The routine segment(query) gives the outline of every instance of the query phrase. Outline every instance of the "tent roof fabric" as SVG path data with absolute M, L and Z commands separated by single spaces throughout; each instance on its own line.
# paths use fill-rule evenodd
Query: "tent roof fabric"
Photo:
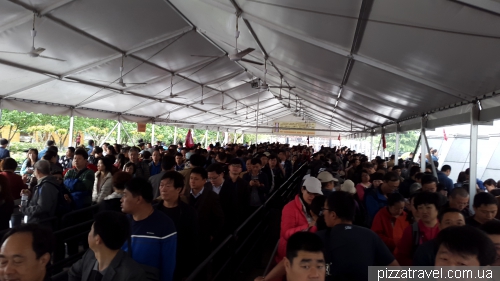
M 166 124 L 175 124 L 212 129 L 216 127 L 248 132 L 273 120 L 290 118 L 300 113 L 309 121 L 343 133 L 368 132 L 377 127 L 420 122 L 407 120 L 429 114 L 428 120 L 468 113 L 472 101 L 486 98 L 482 107 L 491 111 L 483 116 L 500 118 L 493 108 L 500 105 L 495 97 L 500 85 L 500 2 L 492 0 L 484 0 L 477 4 L 468 0 L 447 1 L 441 0 L 341 0 L 331 1 L 271 0 L 267 1 L 249 0 L 13 0 L 0 2 L 0 51 L 15 52 L 29 52 L 32 45 L 33 11 L 36 11 L 34 46 L 47 49 L 41 55 L 66 60 L 60 61 L 0 52 L 0 88 L 1 108 L 15 109 L 52 114 L 64 114 Z M 240 33 L 237 43 L 238 49 L 255 48 L 244 58 L 265 63 L 266 67 L 245 62 L 233 62 L 226 56 L 236 48 L 235 31 L 237 23 Z M 292 90 L 273 88 L 266 90 L 254 89 L 246 82 L 255 78 L 265 79 L 270 86 L 293 86 Z M 119 84 L 122 61 L 124 86 Z M 447 113 L 434 113 L 451 108 Z

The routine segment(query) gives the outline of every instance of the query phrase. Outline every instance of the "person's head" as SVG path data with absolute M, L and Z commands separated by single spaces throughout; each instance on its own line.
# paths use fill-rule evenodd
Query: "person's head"
M 278 157 L 280 160 L 281 161 L 285 161 L 287 158 L 286 152 L 282 150 L 281 149 L 278 153 Z
M 176 165 L 180 165 L 179 166 L 183 164 L 184 162 L 184 155 L 183 157 L 182 153 L 178 153 L 175 155 L 175 159 Z
M 440 230 L 442 230 L 448 227 L 453 226 L 461 226 L 465 225 L 465 219 L 462 213 L 457 209 L 449 208 L 440 212 L 438 216 L 438 220 L 440 224 L 439 226 Z
M 396 165 L 392 167 L 392 172 L 396 173 L 400 178 L 401 176 L 401 167 L 397 165 Z
M 41 161 L 37 161 L 34 166 L 34 175 L 35 175 L 37 179 L 39 179 L 43 177 L 51 175 L 50 174 L 50 162 L 46 160 L 39 160 Z
M 273 168 L 277 166 L 278 160 L 277 156 L 273 154 L 272 153 L 269 157 L 269 161 L 268 162 L 270 167 Z
M 87 165 L 88 154 L 87 153 L 84 149 L 77 149 L 74 154 L 73 163 L 75 166 L 77 170 L 81 170 L 85 168 Z
M 113 184 L 114 190 L 118 192 L 123 192 L 125 188 L 125 184 L 130 181 L 133 177 L 132 175 L 128 173 L 123 171 L 118 171 L 120 172 L 116 172 L 113 176 L 112 182 Z
M 88 139 L 88 145 L 90 146 L 94 146 L 94 140 L 90 139 L 89 141 Z
M 252 169 L 252 163 L 251 165 L 252 161 L 252 158 L 248 158 L 245 163 L 247 170 L 247 171 L 251 171 Z
M 498 211 L 498 207 L 496 199 L 493 195 L 489 193 L 482 192 L 476 194 L 474 198 L 473 205 L 474 213 L 475 211 L 474 219 L 480 223 L 483 224 L 490 220 L 494 219 Z
M 411 179 L 415 180 L 414 176 L 418 173 L 420 172 L 420 167 L 416 166 L 412 166 L 409 170 L 409 175 Z
M 154 163 L 159 163 L 161 159 L 161 155 L 159 150 L 154 150 L 152 154 L 152 159 Z
M 374 173 L 370 175 L 370 181 L 371 181 L 374 188 L 378 188 L 379 187 L 383 184 L 384 174 L 380 173 Z
M 286 272 L 286 277 L 288 281 L 302 281 L 317 280 L 321 281 L 325 280 L 325 276 L 326 272 L 325 267 L 325 260 L 323 250 L 323 243 L 320 237 L 313 233 L 307 232 L 298 232 L 289 237 L 287 243 L 286 252 L 286 256 L 284 259 L 284 264 Z
M 208 179 L 212 184 L 214 187 L 218 187 L 222 185 L 224 181 L 224 167 L 222 164 L 218 163 L 214 163 L 214 164 L 209 165 L 206 170 L 207 171 Z
M 224 163 L 222 164 L 226 163 L 227 157 L 226 153 L 224 152 L 219 152 L 216 156 L 215 160 L 217 161 L 215 162 Z
M 101 147 L 95 146 L 97 147 L 94 147 L 93 151 L 94 155 L 97 159 L 97 157 L 102 157 L 103 152 L 103 148 Z
M 396 173 L 392 172 L 389 172 L 384 175 L 382 184 L 380 187 L 383 194 L 388 194 L 393 193 L 398 189 L 400 182 L 400 178 Z
M 53 151 L 47 151 L 43 157 L 41 158 L 44 160 L 46 160 L 52 163 L 57 163 L 57 153 Z
M 495 262 L 490 265 L 495 266 L 499 266 L 500 264 L 500 221 L 496 220 L 492 220 L 485 223 L 481 226 L 481 230 L 485 232 L 492 241 L 494 243 L 496 252 L 497 253 Z
M 174 156 L 168 155 L 164 155 L 162 158 L 161 163 L 161 167 L 163 171 L 168 171 L 175 170 L 175 166 L 176 164 Z
M 269 158 L 267 154 L 262 154 L 260 157 L 260 158 L 262 165 L 263 166 L 267 165 L 269 160 Z
M 432 175 L 428 174 L 424 174 L 421 180 L 422 190 L 422 191 L 433 192 L 437 192 L 437 182 L 438 184 L 437 178 Z
M 454 208 L 460 210 L 460 211 L 466 208 L 469 202 L 469 194 L 465 188 L 457 187 L 452 190 L 449 196 L 449 204 L 450 208 Z
M 487 191 L 489 192 L 494 189 L 496 189 L 496 185 L 497 183 L 494 179 L 490 178 L 490 179 L 485 180 L 483 183 Z
M 307 205 L 310 205 L 315 197 L 319 195 L 323 195 L 322 191 L 321 190 L 321 183 L 317 178 L 311 177 L 307 177 L 309 178 L 306 178 L 302 185 L 301 194 L 301 196 L 304 201 Z
M 66 158 L 72 159 L 74 156 L 75 152 L 75 148 L 73 147 L 68 147 L 68 148 L 65 154 Z
M 201 167 L 196 167 L 191 170 L 191 172 L 189 182 L 191 189 L 193 189 L 196 191 L 203 189 L 205 183 L 206 183 L 208 176 L 207 171 Z
M 341 191 L 337 191 L 330 194 L 325 202 L 325 205 L 323 209 L 323 213 L 325 220 L 325 222 L 328 227 L 332 227 L 338 224 L 343 223 L 351 223 L 354 218 L 356 208 L 354 199 L 352 195 L 346 192 Z
M 0 141 L 0 146 L 5 148 L 8 144 L 9 143 L 7 139 L 3 138 L 1 138 Z
M 31 165 L 35 164 L 32 162 L 35 161 L 35 163 L 38 157 L 38 150 L 34 148 L 30 148 L 32 149 L 29 149 L 27 153 L 27 157 L 29 160 Z
M 370 182 L 370 172 L 366 170 L 362 170 L 361 175 L 361 182 L 366 184 Z
M 37 224 L 22 224 L 11 229 L 3 236 L 0 251 L 0 280 L 6 280 L 29 281 L 42 281 L 47 273 L 47 268 L 51 259 L 51 254 L 55 246 L 55 240 L 51 231 Z
M 134 163 L 138 163 L 139 161 L 139 152 L 140 152 L 138 148 L 136 147 L 131 147 L 128 153 L 130 161 Z
M 113 162 L 110 158 L 104 157 L 105 158 L 100 158 L 97 164 L 97 169 L 102 173 L 107 173 L 112 171 L 113 166 Z
M 163 200 L 169 202 L 174 202 L 178 200 L 182 191 L 184 187 L 184 176 L 177 172 L 173 171 L 168 171 L 162 176 L 159 187 L 160 195 Z
M 253 158 L 251 161 L 251 166 L 253 175 L 254 174 L 258 174 L 260 171 L 262 167 L 262 163 L 260 159 L 258 158 Z
M 88 240 L 89 248 L 96 253 L 100 252 L 105 248 L 110 250 L 117 251 L 123 246 L 130 236 L 130 225 L 128 219 L 123 213 L 112 211 L 104 211 L 95 215 L 94 222 L 88 235 Z
M 449 165 L 443 165 L 441 168 L 441 172 L 442 172 L 447 176 L 449 176 L 451 172 L 451 166 Z
M 440 231 L 436 239 L 438 251 L 435 260 L 435 266 L 484 266 L 493 264 L 496 259 L 496 251 L 493 243 L 484 232 L 474 227 L 465 225 L 466 226 L 452 226 Z
M 131 162 L 129 162 L 125 164 L 123 168 L 123 171 L 129 173 L 130 175 L 134 175 L 136 170 L 136 165 L 133 163 Z
M 140 178 L 134 178 L 126 183 L 122 198 L 121 199 L 121 207 L 122 212 L 129 214 L 133 214 L 144 209 L 145 208 L 150 207 L 153 200 L 153 189 L 150 183 L 146 179 Z
M 437 220 L 440 200 L 440 196 L 436 193 L 423 191 L 419 193 L 415 196 L 414 202 L 414 206 L 416 209 L 421 220 L 425 223 L 429 224 L 433 223 Z
M 356 190 L 354 182 L 351 180 L 347 179 L 339 186 L 338 190 L 347 192 L 351 194 L 355 194 L 356 192 Z
M 234 176 L 238 175 L 242 172 L 242 168 L 241 161 L 238 159 L 236 158 L 231 160 L 228 167 L 229 173 L 229 174 Z
M 56 145 L 54 144 L 56 143 L 52 140 L 48 140 L 46 143 L 47 148 L 48 147 Z
M 4 159 L 3 160 L 1 163 L 1 170 L 4 171 L 9 171 L 14 172 L 17 168 L 18 165 L 15 159 L 8 157 Z
M 199 154 L 192 154 L 189 159 L 189 160 L 191 167 L 203 167 L 206 163 L 206 158 Z
M 333 190 L 335 187 L 335 182 L 338 182 L 338 180 L 334 178 L 332 174 L 331 173 L 327 171 L 323 171 L 318 174 L 317 179 L 321 182 L 322 188 L 322 189 Z
M 467 181 L 467 176 L 466 172 L 462 171 L 463 172 L 460 172 L 457 178 L 457 183 L 462 183 L 466 181 Z
M 392 194 L 388 194 L 387 201 L 388 210 L 391 215 L 391 216 L 396 217 L 400 216 L 403 213 L 405 205 L 405 200 L 403 196 L 399 193 L 390 193 Z

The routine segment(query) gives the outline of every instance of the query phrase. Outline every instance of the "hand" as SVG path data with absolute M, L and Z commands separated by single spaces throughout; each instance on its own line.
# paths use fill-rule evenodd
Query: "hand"
M 259 276 L 255 278 L 254 281 L 265 281 L 265 277 L 263 276 Z
M 27 183 L 29 178 L 28 174 L 24 174 L 22 177 L 23 183 L 26 184 Z
M 316 220 L 314 220 L 309 223 L 309 227 L 317 226 L 316 225 Z
M 68 194 L 64 194 L 64 198 L 68 203 L 72 203 L 70 202 L 72 201 Z
M 33 174 L 33 170 L 29 168 L 26 170 L 26 174 Z

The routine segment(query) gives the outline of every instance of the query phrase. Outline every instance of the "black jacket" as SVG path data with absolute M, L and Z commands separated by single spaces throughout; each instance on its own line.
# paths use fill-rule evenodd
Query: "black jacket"
M 225 221 L 225 232 L 232 232 L 237 227 L 246 219 L 249 214 L 250 192 L 250 187 L 247 181 L 239 178 L 234 183 L 230 178 L 226 178 L 221 188 L 219 195 L 221 206 L 224 213 Z
M 176 213 L 175 215 L 170 215 L 172 214 L 167 208 L 163 206 L 163 200 L 158 203 L 158 204 L 153 207 L 163 212 L 172 219 L 175 225 L 177 232 L 176 268 L 174 274 L 174 280 L 181 280 L 189 275 L 201 261 L 196 259 L 199 257 L 199 223 L 197 211 L 194 207 L 180 200 L 178 202 L 178 208 L 174 208 Z M 171 208 L 170 211 L 174 211 Z
M 271 186 L 266 175 L 262 172 L 260 172 L 258 176 L 259 177 L 259 181 L 264 185 L 258 188 L 258 192 L 261 202 L 264 203 L 266 199 L 266 197 L 270 190 Z M 243 175 L 243 180 L 244 180 L 249 183 L 252 179 L 252 177 L 251 173 L 247 173 Z M 250 193 L 252 187 L 250 185 Z

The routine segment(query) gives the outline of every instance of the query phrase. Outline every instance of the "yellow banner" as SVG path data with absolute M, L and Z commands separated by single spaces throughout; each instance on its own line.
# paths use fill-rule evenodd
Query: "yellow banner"
M 289 135 L 310 136 L 314 136 L 315 134 L 316 123 L 294 122 L 283 122 L 279 123 L 275 123 L 274 130 L 273 128 L 273 133 L 285 135 Z M 307 130 L 304 129 L 309 129 Z

